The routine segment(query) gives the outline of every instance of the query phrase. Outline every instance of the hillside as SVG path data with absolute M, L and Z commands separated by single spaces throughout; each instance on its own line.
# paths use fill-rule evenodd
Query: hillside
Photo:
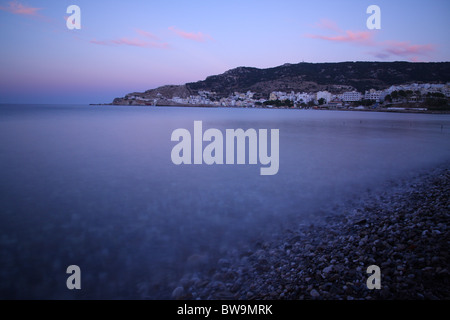
M 235 91 L 242 92 L 250 91 L 255 92 L 257 97 L 267 98 L 271 91 L 315 92 L 313 91 L 327 90 L 333 93 L 338 93 L 349 90 L 355 89 L 361 92 L 372 88 L 377 89 L 384 89 L 392 85 L 416 82 L 421 83 L 441 83 L 450 82 L 450 62 L 430 63 L 390 62 L 343 62 L 341 63 L 309 63 L 287 64 L 273 68 L 261 69 L 249 67 L 240 67 L 227 71 L 223 74 L 210 76 L 202 81 L 194 82 L 179 86 L 166 86 L 146 91 L 140 95 L 146 98 L 167 98 L 178 97 L 183 98 L 197 94 L 199 90 L 215 92 L 220 97 L 226 97 Z M 117 98 L 114 103 L 120 102 L 123 98 Z
M 392 85 L 413 82 L 445 82 L 450 81 L 450 63 L 419 63 L 397 62 L 345 62 L 341 63 L 309 63 L 289 64 L 267 69 L 262 69 L 242 67 L 230 70 L 221 75 L 211 76 L 202 81 L 185 84 L 191 91 L 204 90 L 209 90 L 225 95 L 235 91 L 243 92 L 250 90 L 267 95 L 274 90 L 287 91 L 309 91 L 316 88 L 323 89 L 327 87 L 331 91 L 340 90 L 339 86 L 350 86 L 362 92 L 371 88 L 378 89 L 383 89 Z

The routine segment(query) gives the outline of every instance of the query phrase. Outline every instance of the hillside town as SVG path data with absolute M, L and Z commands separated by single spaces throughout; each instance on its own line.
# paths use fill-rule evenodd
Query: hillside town
M 426 110 L 426 108 L 418 108 L 426 102 L 438 100 L 447 104 L 450 93 L 450 83 L 443 84 L 413 83 L 414 84 L 395 85 L 383 90 L 370 89 L 364 92 L 352 91 L 347 91 L 337 94 L 326 91 L 310 92 L 290 92 L 274 91 L 266 98 L 255 98 L 255 92 L 248 91 L 244 93 L 235 92 L 226 97 L 220 97 L 214 92 L 203 90 L 199 90 L 197 95 L 191 95 L 185 98 L 177 97 L 166 97 L 159 93 L 154 97 L 146 96 L 146 93 L 131 93 L 122 98 L 115 100 L 113 104 L 136 105 L 173 105 L 196 106 L 235 107 L 258 108 L 256 107 L 272 108 L 335 109 L 374 109 L 382 107 L 394 110 L 413 108 L 417 110 Z

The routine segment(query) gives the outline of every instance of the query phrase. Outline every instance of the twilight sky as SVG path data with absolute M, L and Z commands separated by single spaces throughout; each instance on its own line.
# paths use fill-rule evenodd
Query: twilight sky
M 182 1 L 138 0 L 118 1 L 96 0 L 43 1 L 35 0 L 0 0 L 0 103 L 86 103 L 111 102 L 113 98 L 135 91 L 142 91 L 166 84 L 181 84 L 205 79 L 209 75 L 218 74 L 239 66 L 264 68 L 277 66 L 285 63 L 363 61 L 450 61 L 450 46 L 448 32 L 450 28 L 450 1 L 446 0 L 340 0 L 277 0 L 196 0 Z M 67 7 L 74 4 L 81 8 L 81 30 L 69 30 L 66 25 Z M 369 30 L 365 24 L 369 16 L 366 12 L 368 5 L 378 5 L 381 9 L 381 30 Z

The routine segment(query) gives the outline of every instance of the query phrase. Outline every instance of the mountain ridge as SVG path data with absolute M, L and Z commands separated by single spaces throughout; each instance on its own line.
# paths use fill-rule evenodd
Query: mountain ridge
M 412 83 L 443 83 L 450 82 L 450 62 L 369 62 L 357 61 L 355 62 L 341 62 L 313 63 L 303 62 L 295 64 L 286 64 L 269 68 L 259 68 L 242 66 L 228 70 L 221 74 L 208 76 L 205 80 L 178 85 L 164 86 L 146 91 L 139 95 L 148 99 L 171 99 L 175 97 L 185 98 L 193 95 L 197 95 L 199 91 L 206 91 L 215 92 L 218 97 L 226 97 L 235 92 L 245 92 L 250 91 L 255 92 L 255 96 L 261 98 L 267 98 L 272 91 L 314 92 L 325 90 L 335 93 L 340 93 L 344 91 L 355 90 L 362 92 L 371 89 L 381 90 L 393 85 Z M 114 103 L 120 104 L 123 98 L 116 98 Z

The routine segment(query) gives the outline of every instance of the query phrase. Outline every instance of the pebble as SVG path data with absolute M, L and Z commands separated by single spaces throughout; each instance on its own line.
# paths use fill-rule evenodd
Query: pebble
M 331 265 L 323 269 L 323 273 L 327 273 L 326 274 L 331 272 L 333 269 L 333 265 Z
M 319 292 L 315 289 L 313 289 L 310 291 L 310 295 L 314 298 L 318 298 L 320 296 Z
M 450 280 L 447 264 L 448 259 L 449 217 L 450 169 L 437 168 L 427 175 L 419 176 L 411 181 L 386 188 L 383 194 L 362 200 L 360 206 L 351 203 L 349 209 L 341 210 L 344 217 L 327 213 L 328 218 L 310 225 L 297 223 L 298 230 L 291 226 L 289 230 L 272 239 L 259 240 L 258 249 L 246 248 L 248 258 L 242 263 L 243 254 L 225 255 L 218 259 L 216 268 L 198 273 L 199 280 L 191 283 L 186 293 L 183 287 L 177 287 L 172 294 L 172 298 L 219 299 L 230 297 L 237 299 L 345 299 L 349 300 L 412 299 L 447 299 L 450 295 Z M 380 265 L 382 290 L 369 290 L 366 285 L 368 275 L 366 271 L 369 265 Z M 218 284 L 213 278 L 222 281 Z
M 185 291 L 183 287 L 180 286 L 180 287 L 175 288 L 172 293 L 172 298 L 176 300 L 180 299 L 185 295 Z

